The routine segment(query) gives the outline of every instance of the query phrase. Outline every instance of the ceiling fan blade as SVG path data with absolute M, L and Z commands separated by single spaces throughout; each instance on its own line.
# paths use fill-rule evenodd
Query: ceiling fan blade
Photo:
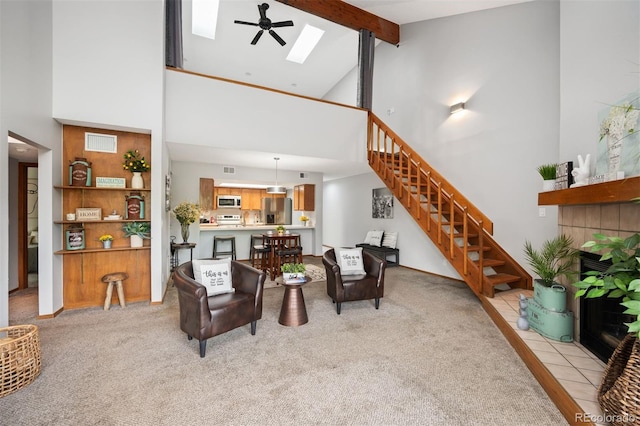
M 272 27 L 276 28 L 281 27 L 283 27 L 294 26 L 294 25 L 293 21 L 289 20 L 288 21 L 284 21 L 272 23 Z
M 269 34 L 271 34 L 275 40 L 279 42 L 281 46 L 284 46 L 286 43 L 282 38 L 278 36 L 279 35 L 272 30 L 269 30 Z
M 262 35 L 264 31 L 265 30 L 260 30 L 255 36 L 251 42 L 252 45 L 255 45 L 258 41 Z
M 266 19 L 266 11 L 269 7 L 270 6 L 266 3 L 262 3 L 261 5 L 258 5 L 260 16 L 262 20 Z
M 255 26 L 259 26 L 259 24 L 258 23 L 246 22 L 247 21 L 234 20 L 234 23 L 239 24 Z

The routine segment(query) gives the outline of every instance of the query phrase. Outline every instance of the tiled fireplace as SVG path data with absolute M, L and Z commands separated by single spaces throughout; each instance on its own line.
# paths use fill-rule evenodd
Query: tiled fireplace
M 572 237 L 577 249 L 585 242 L 594 239 L 593 234 L 598 233 L 625 238 L 640 231 L 640 204 L 628 202 L 620 203 L 606 203 L 571 205 L 560 205 L 558 212 L 559 232 Z M 580 319 L 581 315 L 580 302 L 574 298 L 576 290 L 566 279 L 562 284 L 567 288 L 568 297 L 567 304 L 574 313 L 574 333 L 576 341 L 580 341 Z

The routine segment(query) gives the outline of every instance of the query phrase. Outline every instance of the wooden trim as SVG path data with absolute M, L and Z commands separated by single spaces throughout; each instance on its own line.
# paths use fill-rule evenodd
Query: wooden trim
M 343 104 L 336 102 L 320 99 L 308 96 L 301 95 L 267 87 L 244 82 L 229 79 L 195 72 L 176 68 L 167 66 L 165 70 L 178 72 L 192 75 L 216 80 L 228 83 L 240 85 L 281 94 L 300 98 L 308 100 L 342 107 L 364 111 L 368 111 L 368 110 L 351 105 Z
M 400 41 L 400 36 L 399 25 L 343 1 L 339 0 L 276 0 L 279 2 L 338 24 L 352 29 L 358 31 L 365 29 L 373 32 L 378 39 L 385 41 L 394 45 L 398 45 Z
M 599 204 L 621 202 L 630 202 L 632 199 L 640 197 L 640 176 L 584 186 L 552 191 L 538 193 L 538 205 L 568 205 Z
M 576 420 L 578 413 L 583 413 L 582 418 L 587 418 L 583 410 L 567 392 L 564 388 L 549 371 L 511 326 L 487 299 L 485 296 L 479 295 L 480 300 L 486 312 L 503 334 L 507 340 L 515 350 L 565 418 L 570 425 L 594 425 L 589 421 L 580 421 Z
M 52 314 L 38 315 L 37 319 L 39 320 L 42 319 L 52 319 L 54 318 L 64 311 L 64 307 L 61 307 L 60 309 L 56 311 Z

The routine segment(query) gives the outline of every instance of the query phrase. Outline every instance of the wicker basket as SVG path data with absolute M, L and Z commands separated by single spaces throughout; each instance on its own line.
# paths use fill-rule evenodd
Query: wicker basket
M 0 328 L 0 398 L 12 393 L 32 383 L 40 373 L 41 363 L 41 352 L 37 325 L 20 325 Z
M 598 401 L 607 419 L 611 425 L 629 425 L 640 420 L 640 340 L 629 333 L 616 348 L 605 369 L 602 381 L 597 392 Z

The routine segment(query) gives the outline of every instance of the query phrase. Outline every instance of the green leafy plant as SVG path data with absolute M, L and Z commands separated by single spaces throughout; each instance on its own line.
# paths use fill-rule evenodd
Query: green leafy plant
M 135 222 L 127 222 L 123 224 L 122 230 L 124 231 L 125 237 L 129 237 L 135 235 L 136 235 L 142 238 L 150 239 L 150 223 L 146 222 L 139 222 L 133 221 Z
M 301 263 L 284 263 L 281 267 L 281 272 L 286 273 L 303 273 L 307 270 L 305 264 Z
M 280 233 L 284 233 L 286 230 L 284 226 L 282 225 L 278 225 L 278 227 L 277 225 L 275 229 L 276 231 L 276 232 Z
M 543 245 L 540 251 L 533 248 L 530 241 L 526 241 L 524 247 L 524 252 L 528 263 L 531 267 L 535 274 L 539 276 L 540 280 L 545 286 L 549 287 L 554 284 L 557 277 L 562 276 L 570 277 L 575 274 L 573 266 L 574 262 L 579 255 L 579 251 L 573 248 L 573 242 L 572 238 L 565 235 L 560 235 L 550 240 L 547 240 Z
M 538 172 L 544 180 L 552 180 L 556 179 L 556 170 L 557 164 L 555 163 L 550 163 L 552 164 L 547 164 L 539 166 L 537 169 Z
M 585 273 L 586 278 L 573 284 L 578 290 L 575 297 L 598 298 L 606 295 L 610 298 L 621 298 L 620 304 L 627 309 L 623 313 L 635 316 L 635 321 L 627 324 L 629 333 L 639 333 L 640 326 L 640 234 L 636 233 L 625 239 L 619 237 L 594 234 L 595 240 L 588 241 L 581 247 L 589 248 L 591 252 L 605 251 L 600 260 L 612 260 L 612 265 L 605 271 L 589 271 Z
M 145 172 L 150 169 L 150 165 L 140 153 L 138 150 L 129 150 L 123 155 L 124 159 L 123 164 L 123 169 L 134 172 Z

